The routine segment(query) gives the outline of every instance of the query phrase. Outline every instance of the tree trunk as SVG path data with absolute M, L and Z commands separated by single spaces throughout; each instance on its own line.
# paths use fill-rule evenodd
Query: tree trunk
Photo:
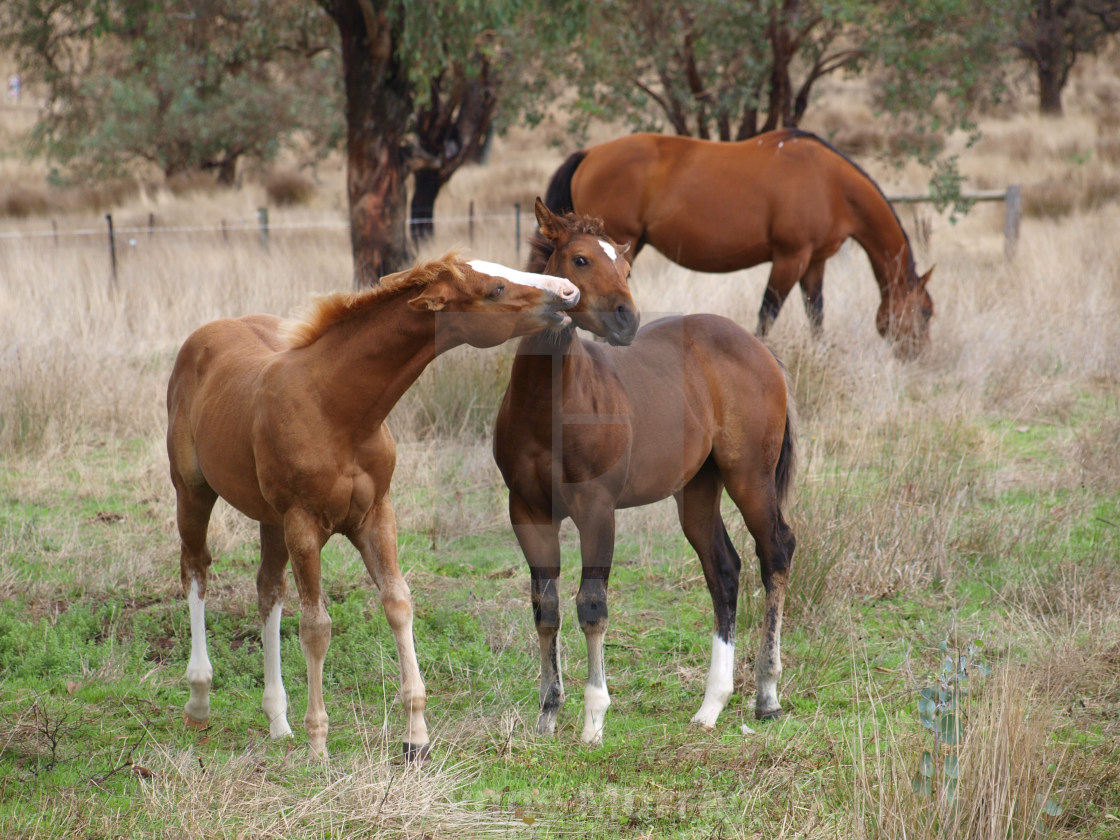
M 421 168 L 414 172 L 414 192 L 411 204 L 411 234 L 413 242 L 418 244 L 434 235 L 434 203 L 443 184 L 439 170 L 432 168 Z
M 355 289 L 376 284 L 383 275 L 407 268 L 411 261 L 407 232 L 407 207 L 406 184 L 410 161 L 404 142 L 412 111 L 412 95 L 405 71 L 395 56 L 394 39 L 385 9 L 374 0 L 334 0 L 333 13 L 341 38 L 346 104 L 347 136 L 347 178 Z
M 1064 75 L 1062 71 L 1062 60 L 1060 56 L 1050 54 L 1050 49 L 1040 53 L 1040 57 L 1037 63 L 1037 74 L 1039 85 L 1039 112 L 1044 115 L 1053 116 L 1061 116 L 1063 112 L 1061 96 L 1064 79 Z

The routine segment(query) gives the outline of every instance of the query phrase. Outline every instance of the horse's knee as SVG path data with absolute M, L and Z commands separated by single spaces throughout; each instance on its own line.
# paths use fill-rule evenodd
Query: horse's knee
M 534 580 L 532 587 L 532 602 L 535 625 L 539 631 L 554 631 L 560 628 L 560 605 L 556 578 L 546 578 L 539 580 Z
M 413 617 L 413 610 L 410 590 L 404 578 L 398 580 L 384 582 L 381 591 L 381 599 L 383 608 L 390 627 L 395 633 L 410 627 Z
M 576 598 L 577 614 L 581 627 L 585 632 L 605 627 L 608 617 L 607 594 L 606 581 L 599 579 L 590 579 L 582 583 Z
M 330 643 L 332 622 L 326 609 L 320 605 L 318 609 L 303 609 L 301 614 L 299 628 L 299 636 L 301 647 L 307 656 L 315 656 L 320 659 L 324 658 Z

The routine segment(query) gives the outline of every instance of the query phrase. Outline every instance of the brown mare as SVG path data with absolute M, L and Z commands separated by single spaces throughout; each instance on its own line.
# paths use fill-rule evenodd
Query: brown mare
M 721 517 L 720 502 L 726 487 L 755 540 L 766 597 L 766 612 L 757 662 L 756 716 L 777 717 L 782 611 L 795 540 L 780 511 L 794 467 L 794 441 L 784 371 L 764 344 L 728 319 L 712 314 L 661 319 L 638 332 L 626 280 L 630 268 L 590 220 L 555 216 L 538 201 L 539 235 L 534 238 L 530 265 L 537 271 L 565 273 L 581 290 L 581 301 L 572 312 L 573 322 L 607 338 L 614 347 L 579 339 L 572 327 L 521 339 L 495 429 L 494 455 L 509 490 L 509 517 L 530 568 L 532 601 L 541 654 L 539 733 L 553 734 L 564 693 L 558 650 L 560 547 L 558 535 L 561 522 L 570 516 L 579 531 L 583 573 L 576 600 L 578 618 L 587 642 L 589 664 L 582 740 L 599 744 L 609 700 L 605 677 L 604 638 L 607 622 L 607 587 L 615 542 L 615 510 L 674 497 L 683 531 L 701 559 L 715 614 L 712 659 L 704 700 L 692 721 L 711 728 L 732 693 L 736 607 L 741 563 Z M 569 268 L 579 258 L 616 267 L 616 272 L 575 272 Z M 626 330 L 617 327 L 617 313 L 626 312 Z
M 903 358 L 912 358 L 928 346 L 933 304 L 926 288 L 933 269 L 918 277 L 909 240 L 892 207 L 877 185 L 860 167 L 819 137 L 796 129 L 782 129 L 733 144 L 657 134 L 634 134 L 573 153 L 556 171 L 547 190 L 546 203 L 554 212 L 574 212 L 603 218 L 608 235 L 630 246 L 630 262 L 646 243 L 685 268 L 706 272 L 734 271 L 770 261 L 771 271 L 759 314 L 757 335 L 765 335 L 794 285 L 800 283 L 812 331 L 819 335 L 823 324 L 823 282 L 825 262 L 852 236 L 867 253 L 882 296 L 875 325 Z
M 578 290 L 566 280 L 523 273 L 490 263 L 460 261 L 450 256 L 383 278 L 380 286 L 357 293 L 339 293 L 320 299 L 305 320 L 287 322 L 266 314 L 214 321 L 193 332 L 179 352 L 168 386 L 168 448 L 181 542 L 181 580 L 190 608 L 192 650 L 187 672 L 191 696 L 185 707 L 185 723 L 200 727 L 208 721 L 212 670 L 206 649 L 204 605 L 211 556 L 206 543 L 209 517 L 219 496 L 260 525 L 261 563 L 257 576 L 258 605 L 263 622 L 264 688 L 262 703 L 273 739 L 290 735 L 280 661 L 280 623 L 285 567 L 290 560 L 301 607 L 299 633 L 308 673 L 307 730 L 312 754 L 325 754 L 328 719 L 322 695 L 322 673 L 332 625 L 320 591 L 320 550 L 332 534 L 343 533 L 357 548 L 376 586 L 395 638 L 401 671 L 401 698 L 407 719 L 404 747 L 408 757 L 424 756 L 429 741 L 424 715 L 426 694 L 413 647 L 411 592 L 398 567 L 395 520 L 388 493 L 395 462 L 395 445 L 384 418 L 435 356 L 462 343 L 485 348 L 541 329 L 571 323 L 562 312 L 578 302 Z

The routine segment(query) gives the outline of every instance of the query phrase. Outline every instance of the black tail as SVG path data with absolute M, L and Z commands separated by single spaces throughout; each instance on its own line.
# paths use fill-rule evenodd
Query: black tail
M 553 175 L 547 188 L 544 200 L 545 205 L 554 213 L 561 214 L 574 212 L 574 207 L 571 191 L 571 184 L 574 173 L 586 155 L 586 150 L 580 150 L 571 154 L 560 166 Z
M 783 508 L 794 477 L 796 465 L 796 445 L 795 441 L 796 427 L 792 402 L 787 404 L 787 413 L 784 434 L 778 462 L 775 469 L 775 484 L 779 506 Z
M 795 475 L 797 458 L 796 434 L 797 430 L 797 413 L 788 374 L 783 363 L 771 349 L 771 353 L 778 362 L 786 379 L 786 415 L 783 439 L 781 444 L 778 462 L 775 468 L 775 485 L 779 508 L 784 506 Z

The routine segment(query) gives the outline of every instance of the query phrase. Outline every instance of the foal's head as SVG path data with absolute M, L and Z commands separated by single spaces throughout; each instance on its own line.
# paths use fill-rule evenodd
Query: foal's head
M 438 339 L 448 346 L 464 343 L 477 347 L 491 347 L 515 337 L 569 325 L 572 320 L 563 312 L 575 306 L 580 298 L 580 291 L 575 285 L 561 277 L 524 272 L 495 263 L 478 260 L 462 261 L 450 255 L 382 279 L 383 286 L 398 283 L 417 286 L 418 294 L 407 302 L 416 311 L 440 313 L 436 322 Z
M 627 283 L 630 267 L 624 256 L 626 248 L 615 243 L 605 233 L 601 220 L 572 214 L 557 215 L 551 212 L 538 197 L 534 206 L 540 232 L 531 238 L 530 269 L 570 280 L 580 289 L 580 301 L 569 313 L 577 325 L 607 339 L 612 345 L 629 345 L 637 332 L 640 317 Z

